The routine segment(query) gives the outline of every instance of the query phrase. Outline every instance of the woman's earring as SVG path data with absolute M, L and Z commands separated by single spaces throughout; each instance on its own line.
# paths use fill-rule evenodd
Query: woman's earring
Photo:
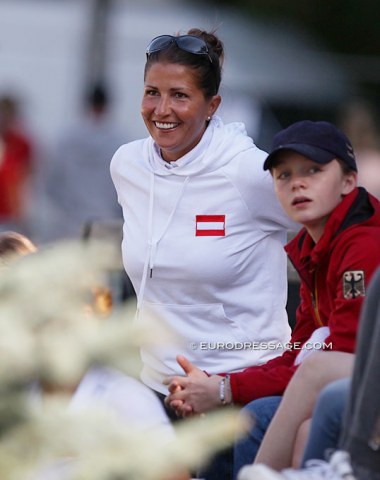
M 207 118 L 207 121 L 210 121 L 211 119 L 211 117 L 209 115 Z

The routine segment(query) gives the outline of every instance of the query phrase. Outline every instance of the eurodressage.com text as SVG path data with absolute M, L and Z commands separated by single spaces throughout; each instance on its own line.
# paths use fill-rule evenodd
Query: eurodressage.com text
M 296 342 L 293 343 L 289 342 L 285 343 L 279 342 L 204 342 L 190 342 L 190 349 L 193 350 L 299 350 L 303 349 L 308 350 L 332 349 L 332 342 L 327 343 L 323 342 L 304 342 L 306 343 Z

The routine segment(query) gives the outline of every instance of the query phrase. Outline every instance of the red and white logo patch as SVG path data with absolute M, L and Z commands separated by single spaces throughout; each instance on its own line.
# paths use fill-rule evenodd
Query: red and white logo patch
M 225 236 L 225 215 L 196 215 L 196 236 Z

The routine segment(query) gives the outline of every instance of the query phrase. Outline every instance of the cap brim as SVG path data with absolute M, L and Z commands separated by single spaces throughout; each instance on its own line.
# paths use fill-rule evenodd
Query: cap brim
M 271 168 L 275 159 L 276 159 L 279 153 L 286 151 L 293 151 L 302 155 L 317 163 L 322 164 L 328 163 L 334 159 L 336 155 L 332 153 L 314 146 L 306 144 L 291 144 L 281 145 L 273 150 L 268 156 L 265 161 L 263 167 L 265 171 Z

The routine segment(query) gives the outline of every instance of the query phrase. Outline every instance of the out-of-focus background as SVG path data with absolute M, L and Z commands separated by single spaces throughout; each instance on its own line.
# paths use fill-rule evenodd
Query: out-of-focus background
M 104 222 L 117 225 L 120 213 L 108 172 L 110 158 L 120 144 L 147 135 L 140 114 L 146 44 L 155 36 L 166 33 L 186 32 L 191 27 L 215 29 L 225 43 L 226 55 L 222 89 L 223 101 L 220 114 L 226 121 L 243 121 L 259 147 L 267 149 L 275 132 L 299 119 L 330 120 L 342 127 L 350 137 L 363 165 L 361 182 L 380 196 L 379 124 L 377 119 L 380 94 L 380 37 L 378 30 L 380 3 L 376 0 L 333 0 L 326 2 L 303 0 L 288 2 L 281 0 L 39 0 L 0 0 L 0 230 L 12 228 L 27 234 L 38 243 L 62 238 L 93 235 L 93 227 Z M 18 159 L 8 169 L 12 156 Z

